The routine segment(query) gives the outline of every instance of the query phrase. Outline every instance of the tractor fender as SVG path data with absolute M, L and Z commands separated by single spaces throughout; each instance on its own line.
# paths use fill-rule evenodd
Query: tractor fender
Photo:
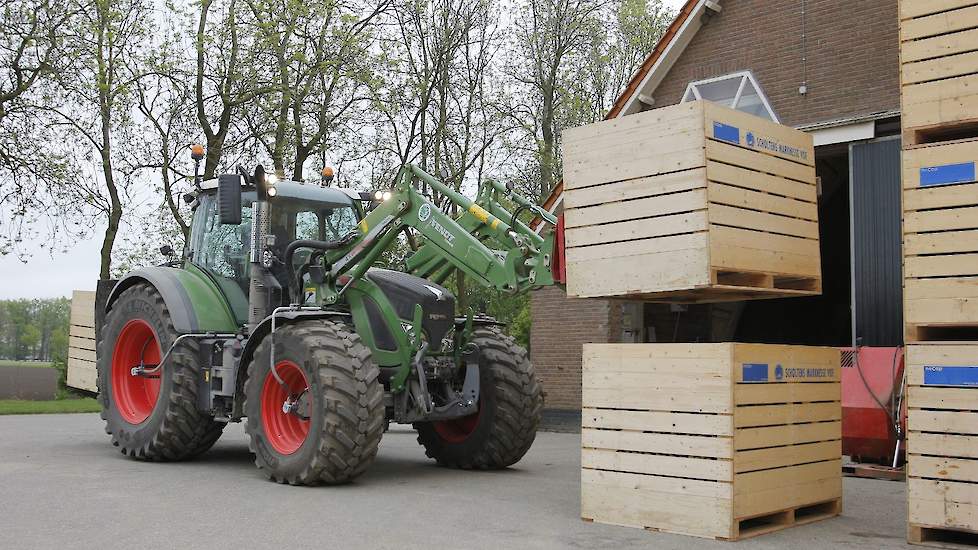
M 236 332 L 239 328 L 226 300 L 214 283 L 188 270 L 166 267 L 147 267 L 130 272 L 121 279 L 112 290 L 106 302 L 105 311 L 109 311 L 120 294 L 131 286 L 142 283 L 149 283 L 161 294 L 175 329 L 178 333 L 208 332 Z
M 251 331 L 242 349 L 238 363 L 239 367 L 236 374 L 236 386 L 233 418 L 243 417 L 244 386 L 247 376 L 248 368 L 253 359 L 255 350 L 264 338 L 271 332 L 272 316 L 268 316 L 264 319 Z M 276 330 L 286 325 L 306 320 L 325 319 L 334 319 L 352 323 L 352 318 L 349 313 L 337 311 L 309 310 L 299 310 L 297 311 L 282 311 L 276 315 Z

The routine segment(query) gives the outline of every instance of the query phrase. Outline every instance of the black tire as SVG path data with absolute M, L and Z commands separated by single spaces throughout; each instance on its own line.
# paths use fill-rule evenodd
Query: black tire
M 198 383 L 202 375 L 197 353 L 199 344 L 192 339 L 185 339 L 175 348 L 160 372 L 158 397 L 146 419 L 136 423 L 127 419 L 116 402 L 112 377 L 113 357 L 119 348 L 117 340 L 124 327 L 140 321 L 151 328 L 159 345 L 160 358 L 179 335 L 174 327 L 164 301 L 155 288 L 147 284 L 137 284 L 123 291 L 107 313 L 98 344 L 98 399 L 102 407 L 101 417 L 106 421 L 106 432 L 111 435 L 113 445 L 118 446 L 123 454 L 140 459 L 160 461 L 173 461 L 191 458 L 208 450 L 219 438 L 225 425 L 197 409 Z
M 495 327 L 478 327 L 473 332 L 473 341 L 480 351 L 480 408 L 474 429 L 462 441 L 446 439 L 432 422 L 414 423 L 418 433 L 418 442 L 425 448 L 427 456 L 434 459 L 442 466 L 465 469 L 500 469 L 513 465 L 523 457 L 532 445 L 540 419 L 543 402 L 541 389 L 525 349 Z
M 275 331 L 275 363 L 290 362 L 301 370 L 309 386 L 309 407 L 308 434 L 297 449 L 287 454 L 278 451 L 270 440 L 262 415 L 262 392 L 267 378 L 273 384 L 278 384 L 270 376 L 271 338 L 267 337 L 259 344 L 249 369 L 245 389 L 246 430 L 250 437 L 250 448 L 255 457 L 255 463 L 270 480 L 296 485 L 338 484 L 348 482 L 363 473 L 375 458 L 383 432 L 385 413 L 383 398 L 384 391 L 379 379 L 380 371 L 373 361 L 369 350 L 361 341 L 358 335 L 343 324 L 324 320 L 316 320 L 287 325 Z

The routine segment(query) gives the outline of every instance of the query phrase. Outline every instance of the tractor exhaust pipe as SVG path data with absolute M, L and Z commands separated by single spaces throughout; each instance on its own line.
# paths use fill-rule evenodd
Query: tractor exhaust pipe
M 269 208 L 268 197 L 275 195 L 268 192 L 269 184 L 263 166 L 259 164 L 254 171 L 253 181 L 257 190 L 258 200 L 252 204 L 252 225 L 249 278 L 249 305 L 248 328 L 251 333 L 269 314 L 269 289 L 265 282 L 268 276 L 265 258 L 265 251 L 269 228 Z

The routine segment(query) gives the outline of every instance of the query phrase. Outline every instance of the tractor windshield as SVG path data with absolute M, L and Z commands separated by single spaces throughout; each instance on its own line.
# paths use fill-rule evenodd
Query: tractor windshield
M 254 190 L 242 194 L 242 223 L 238 225 L 221 224 L 216 197 L 212 194 L 202 195 L 194 219 L 191 258 L 194 264 L 211 274 L 227 298 L 239 320 L 246 319 L 252 222 L 252 203 L 258 199 Z M 280 196 L 270 204 L 269 234 L 276 238 L 272 250 L 280 258 L 284 258 L 285 248 L 293 241 L 299 239 L 334 240 L 344 236 L 357 227 L 357 215 L 352 205 Z M 284 288 L 288 283 L 287 269 L 278 263 L 271 270 Z M 301 250 L 293 256 L 296 269 L 308 259 L 309 251 Z

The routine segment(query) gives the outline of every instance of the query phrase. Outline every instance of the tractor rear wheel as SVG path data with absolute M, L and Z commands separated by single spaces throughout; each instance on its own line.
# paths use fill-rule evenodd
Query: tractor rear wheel
M 123 291 L 107 313 L 98 345 L 98 371 L 99 401 L 102 407 L 101 417 L 106 421 L 106 432 L 111 435 L 113 445 L 120 447 L 122 454 L 148 460 L 179 460 L 193 457 L 209 449 L 219 438 L 225 425 L 197 409 L 198 384 L 201 376 L 197 341 L 185 338 L 171 353 L 166 363 L 158 371 L 147 376 L 134 376 L 130 369 L 143 363 L 148 368 L 157 364 L 178 336 L 165 303 L 155 288 L 147 284 L 137 284 Z
M 380 372 L 358 335 L 343 324 L 324 320 L 316 320 L 287 325 L 274 332 L 275 368 L 278 378 L 271 372 L 272 337 L 267 335 L 259 345 L 250 364 L 245 389 L 246 430 L 250 437 L 250 449 L 254 453 L 256 465 L 273 481 L 295 485 L 337 484 L 347 482 L 363 473 L 376 455 L 384 427 L 385 412 L 382 386 L 378 378 Z
M 466 417 L 446 421 L 415 423 L 418 434 L 418 442 L 425 447 L 427 456 L 436 460 L 439 465 L 464 469 L 501 469 L 516 463 L 523 457 L 533 443 L 539 423 L 543 401 L 540 387 L 525 349 L 495 327 L 479 327 L 473 331 L 473 342 L 479 349 L 480 387 L 479 408 L 477 412 Z

